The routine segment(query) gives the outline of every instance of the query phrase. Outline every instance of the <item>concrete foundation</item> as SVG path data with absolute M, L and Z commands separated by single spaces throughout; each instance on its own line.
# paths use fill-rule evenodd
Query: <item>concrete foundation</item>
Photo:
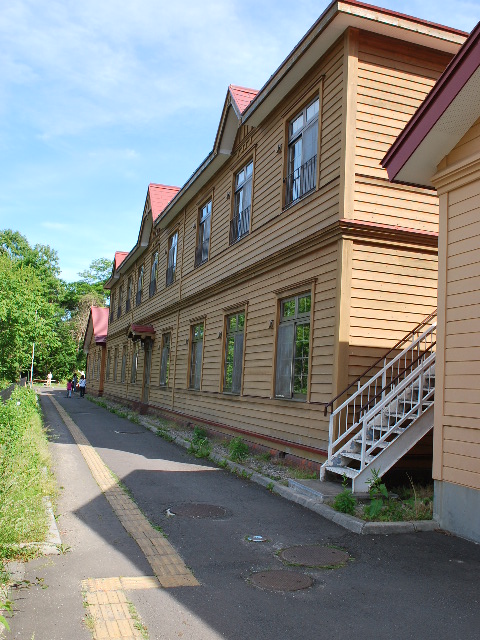
M 480 543 L 480 491 L 466 487 L 443 481 L 435 481 L 434 492 L 434 518 L 439 524 L 441 528 L 473 541 Z

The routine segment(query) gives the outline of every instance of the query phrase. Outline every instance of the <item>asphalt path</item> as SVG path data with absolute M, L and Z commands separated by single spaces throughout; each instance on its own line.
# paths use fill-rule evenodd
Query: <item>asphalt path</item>
M 76 395 L 68 400 L 63 392 L 54 391 L 55 397 L 93 445 L 107 466 L 122 480 L 151 522 L 162 528 L 201 586 L 136 591 L 131 598 L 149 631 L 151 639 L 177 638 L 279 640 L 315 637 L 322 639 L 447 639 L 478 640 L 480 636 L 480 545 L 438 532 L 359 537 L 333 523 L 250 482 L 218 468 L 210 462 L 195 459 L 183 449 L 160 438 L 144 428 L 119 417 Z M 46 420 L 52 431 L 52 448 L 59 485 L 63 487 L 59 502 L 59 529 L 69 553 L 27 563 L 25 577 L 33 583 L 38 576 L 48 588 L 33 585 L 14 596 L 17 613 L 12 622 L 12 637 L 29 640 L 35 632 L 35 640 L 82 640 L 92 636 L 80 622 L 84 614 L 79 584 L 86 578 L 151 575 L 151 570 L 135 542 L 128 536 L 95 483 L 74 442 L 49 399 L 41 397 Z M 278 555 L 285 548 L 312 543 L 346 549 L 351 559 L 338 569 L 313 569 L 284 565 Z M 272 569 L 281 569 L 309 575 L 314 581 L 312 587 L 290 593 L 260 589 L 251 583 L 252 574 Z M 180 515 L 181 509 L 193 504 L 220 506 L 225 512 L 216 518 L 194 518 Z M 267 542 L 248 542 L 247 536 L 262 535 Z M 178 514 L 169 518 L 167 509 Z

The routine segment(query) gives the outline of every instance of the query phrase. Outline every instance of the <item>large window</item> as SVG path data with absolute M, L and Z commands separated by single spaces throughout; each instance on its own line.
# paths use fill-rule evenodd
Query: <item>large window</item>
M 120 318 L 121 314 L 123 298 L 123 288 L 124 290 L 123 284 L 122 284 L 119 289 L 118 299 L 117 308 L 117 319 Z
M 199 211 L 198 218 L 198 229 L 197 244 L 195 252 L 195 266 L 199 266 L 208 260 L 211 222 L 212 201 L 208 201 Z
M 106 363 L 106 374 L 105 376 L 106 380 L 109 380 L 110 376 L 111 360 L 111 352 L 109 349 L 108 352 Z
M 128 279 L 127 286 L 126 310 L 127 313 L 130 310 L 131 306 L 132 295 L 133 285 L 133 279 L 131 275 Z
M 245 312 L 240 312 L 227 317 L 226 326 L 225 353 L 224 370 L 223 391 L 235 394 L 240 394 L 241 390 L 243 359 L 244 338 Z
M 317 163 L 318 127 L 319 101 L 318 97 L 306 107 L 290 121 L 288 135 L 288 167 L 286 181 L 286 205 L 290 204 L 316 188 Z
M 124 346 L 122 350 L 121 371 L 121 382 L 125 384 L 126 374 L 126 356 L 127 356 L 125 347 Z
M 138 362 L 138 343 L 134 343 L 133 348 L 132 356 L 131 377 L 131 383 L 136 383 L 137 376 Z
M 115 292 L 112 291 L 110 297 L 110 307 L 109 322 L 113 322 L 114 318 L 115 298 Z
M 236 174 L 235 179 L 234 213 L 230 225 L 230 244 L 235 243 L 244 236 L 249 233 L 250 223 L 252 187 L 253 161 L 251 161 L 246 165 Z
M 190 367 L 189 383 L 189 387 L 193 389 L 200 389 L 201 381 L 202 360 L 203 350 L 204 324 L 203 323 L 192 326 L 191 331 Z
M 151 297 L 156 293 L 157 287 L 157 282 L 158 260 L 158 250 L 152 256 L 151 272 L 150 276 L 149 293 L 149 297 Z
M 174 282 L 175 278 L 177 255 L 178 236 L 178 232 L 176 232 L 169 238 L 168 247 L 168 257 L 166 277 L 166 286 L 170 285 Z
M 171 337 L 171 333 L 165 333 L 162 337 L 161 355 L 160 372 L 160 377 L 159 384 L 164 387 L 168 386 L 170 365 L 170 357 Z
M 310 327 L 311 297 L 310 293 L 301 295 L 283 300 L 280 306 L 280 321 L 278 329 L 277 342 L 275 393 L 276 397 L 306 399 L 308 386 L 309 353 L 310 345 Z
M 116 382 L 117 378 L 118 358 L 118 347 L 115 347 L 114 354 L 113 374 L 113 381 Z
M 136 302 L 136 306 L 139 306 L 141 302 L 142 297 L 143 281 L 144 271 L 144 267 L 143 265 L 139 268 L 138 273 L 137 285 Z

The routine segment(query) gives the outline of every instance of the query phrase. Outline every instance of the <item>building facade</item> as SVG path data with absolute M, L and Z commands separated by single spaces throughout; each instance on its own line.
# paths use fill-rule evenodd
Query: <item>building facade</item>
M 105 369 L 106 363 L 106 346 L 109 316 L 109 309 L 92 306 L 90 311 L 84 340 L 83 349 L 87 357 L 86 369 L 85 376 L 86 376 L 88 392 L 93 395 L 99 396 L 103 395 L 105 378 L 107 373 Z
M 438 326 L 435 370 L 436 386 L 435 395 L 433 473 L 435 484 L 434 512 L 441 527 L 480 543 L 480 105 L 477 98 L 480 87 L 480 23 L 475 29 L 383 161 L 392 179 L 436 188 L 440 198 Z
M 328 443 L 328 421 L 324 406 L 436 306 L 437 276 L 438 197 L 430 188 L 391 184 L 379 162 L 464 41 L 465 34 L 355 2 L 333 2 L 260 91 L 229 86 L 212 152 L 181 189 L 150 184 L 136 244 L 112 273 L 107 286 L 111 292 L 111 313 L 107 339 L 105 395 L 125 401 L 139 403 L 189 419 L 200 420 L 226 432 L 240 434 L 250 441 L 316 461 L 324 461 Z

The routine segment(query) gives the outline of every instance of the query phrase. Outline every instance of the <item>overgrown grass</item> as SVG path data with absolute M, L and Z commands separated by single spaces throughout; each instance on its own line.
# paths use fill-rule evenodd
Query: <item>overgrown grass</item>
M 45 541 L 48 528 L 44 497 L 54 495 L 55 487 L 53 476 L 50 470 L 50 460 L 46 433 L 42 423 L 42 416 L 35 392 L 27 388 L 16 388 L 13 392 L 11 398 L 4 404 L 0 402 L 0 559 L 11 557 L 11 545 L 27 542 Z

